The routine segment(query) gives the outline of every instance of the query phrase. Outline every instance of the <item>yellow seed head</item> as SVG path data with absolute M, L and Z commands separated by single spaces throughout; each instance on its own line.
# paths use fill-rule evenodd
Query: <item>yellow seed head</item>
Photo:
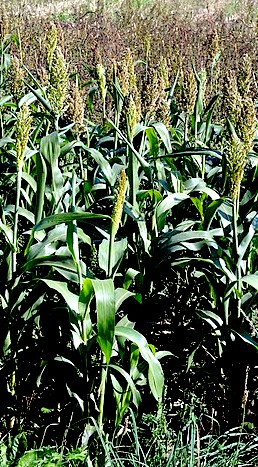
M 127 96 L 132 93 L 133 99 L 138 94 L 137 77 L 135 71 L 134 61 L 132 53 L 129 48 L 123 56 L 121 61 L 118 65 L 117 73 L 123 95 Z
M 24 90 L 24 71 L 22 67 L 20 66 L 20 62 L 18 58 L 14 55 L 11 60 L 10 65 L 7 76 L 7 81 L 10 91 L 14 98 L 16 102 L 23 96 Z
M 78 135 L 82 132 L 84 127 L 83 128 L 84 119 L 85 107 L 83 98 L 78 86 L 74 85 L 71 90 L 69 95 L 68 102 L 68 106 L 67 113 L 69 120 L 75 124 L 73 128 L 74 133 Z
M 36 71 L 38 72 L 38 76 L 39 80 L 42 85 L 43 86 L 47 86 L 49 83 L 49 78 L 47 70 L 42 66 Z
M 140 121 L 141 115 L 141 101 L 139 92 L 137 84 L 137 77 L 135 71 L 133 56 L 129 48 L 118 65 L 117 69 L 117 73 L 123 95 L 124 99 L 123 101 L 122 114 L 121 118 L 122 124 L 127 122 L 127 130 L 130 136 L 132 135 L 135 125 Z
M 148 60 L 150 54 L 151 48 L 151 38 L 150 34 L 147 34 L 145 38 L 145 52 L 146 60 Z
M 46 40 L 47 56 L 46 61 L 47 59 L 47 63 L 48 71 L 50 72 L 52 65 L 55 49 L 56 49 L 58 40 L 58 33 L 56 25 L 53 22 L 48 32 Z
M 151 119 L 155 119 L 156 115 L 156 111 L 157 109 L 160 96 L 160 90 L 161 92 L 159 75 L 156 66 L 149 66 L 148 73 L 146 77 L 143 81 L 142 93 L 142 97 L 141 101 L 142 105 L 142 112 L 145 117 L 149 120 Z
M 181 65 L 179 84 L 180 82 L 180 92 L 177 98 L 177 104 L 179 108 L 187 113 L 187 115 L 191 115 L 194 111 L 195 104 L 197 95 L 197 87 L 196 78 L 194 73 L 192 69 L 186 68 L 184 70 Z
M 124 169 L 122 169 L 119 175 L 115 186 L 114 193 L 113 207 L 112 214 L 111 216 L 113 225 L 112 226 L 113 235 L 115 236 L 119 228 L 122 216 L 124 201 L 125 201 L 126 185 L 126 174 Z
M 238 199 L 242 180 L 247 160 L 247 154 L 245 144 L 238 139 L 232 139 L 231 145 L 229 142 L 226 154 L 227 172 L 228 176 L 229 188 L 229 193 L 233 200 Z
M 137 124 L 140 120 L 141 114 L 138 107 L 133 99 L 132 95 L 128 95 L 130 96 L 125 97 L 122 114 L 122 119 L 125 118 L 127 125 L 127 129 L 128 135 L 131 139 L 132 138 L 134 131 L 135 128 Z
M 60 116 L 64 110 L 64 105 L 68 95 L 68 84 L 69 80 L 68 73 L 68 68 L 64 57 L 60 47 L 56 47 L 55 51 L 54 51 L 52 64 L 50 72 L 48 94 L 48 98 L 52 108 L 55 114 Z
M 223 109 L 226 117 L 230 120 L 232 124 L 236 126 L 240 116 L 241 112 L 241 97 L 238 90 L 237 80 L 235 75 L 232 71 L 227 73 L 226 73 L 224 81 L 223 96 Z
M 9 30 L 9 22 L 7 14 L 5 8 L 3 8 L 1 12 L 0 19 L 0 40 L 4 40 L 2 39 L 8 34 Z
M 250 97 L 244 97 L 241 102 L 241 113 L 239 119 L 238 125 L 236 129 L 239 137 L 244 143 L 246 147 L 247 152 L 249 152 L 253 146 L 253 142 L 255 134 L 256 126 L 256 112 L 254 103 Z
M 245 389 L 244 392 L 242 399 L 242 407 L 243 409 L 246 405 L 248 400 L 248 396 L 249 394 L 248 390 Z
M 107 91 L 106 76 L 106 71 L 104 65 L 101 63 L 97 63 L 96 68 L 96 72 L 97 80 L 101 95 L 103 102 L 105 101 Z
M 221 43 L 218 31 L 216 30 L 215 30 L 212 35 L 211 38 L 208 51 L 209 55 L 211 60 L 213 60 L 220 51 L 221 49 Z
M 23 104 L 17 116 L 16 127 L 16 140 L 17 162 L 17 167 L 22 167 L 24 158 L 24 153 L 27 145 L 32 122 L 32 118 L 30 114 L 30 110 L 27 104 Z
M 238 87 L 239 92 L 241 96 L 245 98 L 249 95 L 251 83 L 252 83 L 253 76 L 252 69 L 252 62 L 250 56 L 246 53 L 240 63 L 240 68 L 237 81 Z

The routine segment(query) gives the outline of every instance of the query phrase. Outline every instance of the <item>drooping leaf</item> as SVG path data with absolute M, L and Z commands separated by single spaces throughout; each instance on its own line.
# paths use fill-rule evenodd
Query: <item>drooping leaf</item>
M 125 338 L 134 343 L 138 346 L 141 354 L 143 358 L 148 364 L 148 379 L 150 388 L 152 393 L 156 400 L 161 400 L 163 392 L 164 386 L 164 376 L 162 368 L 159 361 L 156 358 L 151 351 L 147 341 L 145 337 L 140 333 L 134 329 L 130 328 L 131 327 L 116 326 L 115 331 L 116 336 Z
M 78 313 L 78 296 L 75 294 L 69 291 L 67 284 L 68 283 L 47 279 L 41 279 L 46 285 L 60 294 L 65 300 L 70 309 L 74 311 L 76 313 Z
M 103 353 L 104 353 L 107 363 L 109 363 L 112 352 L 113 344 L 114 340 L 115 324 L 115 293 L 114 284 L 112 279 L 108 279 L 100 280 L 95 279 L 91 280 L 94 289 L 96 301 L 97 321 L 97 339 Z

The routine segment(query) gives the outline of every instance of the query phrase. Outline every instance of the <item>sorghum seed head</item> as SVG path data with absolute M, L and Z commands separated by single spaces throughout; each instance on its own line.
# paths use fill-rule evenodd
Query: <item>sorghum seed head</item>
M 241 97 L 238 90 L 237 80 L 235 74 L 232 72 L 228 72 L 225 76 L 224 82 L 223 93 L 223 110 L 225 117 L 229 119 L 234 126 L 238 122 L 241 111 Z
M 69 119 L 73 124 L 74 122 L 73 132 L 78 135 L 83 131 L 84 115 L 85 111 L 85 107 L 83 98 L 78 86 L 74 85 L 73 85 L 69 94 L 68 100 L 68 104 L 67 115 Z
M 7 75 L 7 80 L 10 91 L 14 98 L 16 102 L 23 96 L 24 88 L 24 71 L 22 67 L 20 66 L 20 62 L 18 58 L 14 55 L 11 60 L 9 69 Z
M 58 40 L 58 33 L 56 25 L 53 23 L 52 23 L 47 35 L 46 41 L 47 55 L 47 63 L 48 71 L 50 72 L 52 65 L 55 49 L 56 49 Z
M 4 40 L 2 39 L 8 34 L 9 30 L 9 21 L 5 8 L 3 8 L 1 12 L 0 21 L 0 40 Z
M 64 57 L 61 51 L 60 47 L 56 47 L 53 56 L 49 79 L 48 98 L 53 110 L 56 115 L 61 115 L 64 110 L 64 104 L 67 98 L 68 92 L 68 83 L 69 81 L 67 65 Z
M 241 112 L 236 130 L 240 139 L 244 142 L 246 146 L 247 152 L 252 148 L 256 127 L 257 125 L 255 105 L 250 97 L 244 97 L 241 102 Z
M 106 81 L 106 71 L 104 65 L 101 63 L 97 63 L 96 68 L 96 75 L 99 88 L 101 93 L 102 99 L 104 101 L 106 97 L 107 90 Z
M 247 154 L 245 145 L 238 139 L 233 138 L 231 144 L 229 141 L 228 146 L 226 152 L 226 156 L 227 170 L 229 186 L 229 193 L 233 200 L 237 199 L 239 195 L 241 183 L 242 180 L 247 159 L 246 156 Z
M 250 56 L 246 53 L 240 63 L 240 67 L 237 81 L 238 87 L 239 92 L 242 97 L 247 97 L 249 94 L 253 76 L 252 71 L 252 62 Z
M 19 112 L 17 116 L 16 127 L 16 141 L 17 163 L 17 167 L 22 167 L 24 158 L 24 153 L 27 145 L 32 122 L 32 118 L 30 114 L 30 110 L 27 104 L 23 104 L 21 107 Z
M 189 116 L 193 113 L 195 105 L 197 94 L 197 87 L 196 78 L 194 73 L 192 69 L 186 68 L 184 70 L 182 65 L 180 71 L 179 83 L 180 89 L 176 99 L 179 109 L 186 112 Z
M 122 169 L 118 177 L 117 181 L 115 185 L 114 193 L 113 208 L 111 217 L 112 219 L 112 227 L 113 235 L 115 236 L 119 228 L 122 216 L 124 201 L 125 201 L 126 185 L 126 174 L 124 169 Z

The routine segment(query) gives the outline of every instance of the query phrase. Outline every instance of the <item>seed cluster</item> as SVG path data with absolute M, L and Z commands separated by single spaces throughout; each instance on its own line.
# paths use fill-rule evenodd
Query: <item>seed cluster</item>
M 16 129 L 16 140 L 17 162 L 17 167 L 19 168 L 23 166 L 24 158 L 24 154 L 28 141 L 32 122 L 32 118 L 29 108 L 27 104 L 23 104 L 17 116 Z

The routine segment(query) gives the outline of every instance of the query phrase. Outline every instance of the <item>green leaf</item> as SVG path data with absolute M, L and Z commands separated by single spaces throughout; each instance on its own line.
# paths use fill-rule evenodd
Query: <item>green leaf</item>
M 123 283 L 123 287 L 127 289 L 129 288 L 129 287 L 139 274 L 142 275 L 139 271 L 132 268 L 129 268 L 126 272 Z
M 190 197 L 185 193 L 176 193 L 174 194 L 170 194 L 167 196 L 157 205 L 156 210 L 156 215 L 157 221 L 158 231 L 162 231 L 165 225 L 166 219 L 166 218 L 172 207 L 176 206 Z
M 253 346 L 258 350 L 258 342 L 254 339 L 244 330 L 239 331 L 233 330 L 232 331 L 233 333 L 237 335 L 245 342 Z
M 97 328 L 98 332 L 97 339 L 103 353 L 104 353 L 107 363 L 109 363 L 112 352 L 113 344 L 114 340 L 115 324 L 115 293 L 113 280 L 111 279 L 99 280 L 91 280 L 94 289 L 96 301 L 97 319 Z
M 62 295 L 70 309 L 74 311 L 76 313 L 78 313 L 78 296 L 68 290 L 68 288 L 67 283 L 63 282 L 56 281 L 48 279 L 41 279 L 42 281 L 46 283 L 46 285 L 57 292 Z
M 129 290 L 122 288 L 118 288 L 116 289 L 115 290 L 115 303 L 116 311 L 118 311 L 121 305 L 126 299 L 130 297 L 135 296 L 135 293 L 129 291 Z
M 250 275 L 243 276 L 241 279 L 241 281 L 247 283 L 249 285 L 250 285 L 258 291 L 258 275 L 254 274 L 248 274 Z
M 130 328 L 131 327 L 116 326 L 115 331 L 115 337 L 122 337 L 129 340 L 137 345 L 143 358 L 149 365 L 148 372 L 148 379 L 150 388 L 152 393 L 156 400 L 160 400 L 162 397 L 164 385 L 164 376 L 162 368 L 159 361 L 153 354 L 150 349 L 147 341 L 145 337 L 140 333 L 134 329 Z
M 145 130 L 148 140 L 150 148 L 149 146 L 149 148 L 148 155 L 151 156 L 157 157 L 159 153 L 160 148 L 159 145 L 159 140 L 157 134 L 154 129 L 150 127 Z
M 109 367 L 115 370 L 121 374 L 126 381 L 130 389 L 132 394 L 134 406 L 135 404 L 136 408 L 138 408 L 141 401 L 141 397 L 140 393 L 137 389 L 133 380 L 128 372 L 127 372 L 122 368 L 117 365 L 111 364 L 110 363 Z
M 21 457 L 16 465 L 18 467 L 31 467 L 36 465 L 36 462 L 38 459 L 37 451 L 32 450 L 26 453 Z
M 127 249 L 127 239 L 125 238 L 114 242 L 113 245 L 111 261 L 111 270 L 113 271 L 118 265 L 122 259 Z M 110 240 L 108 239 L 104 239 L 99 246 L 99 252 L 98 256 L 99 264 L 100 268 L 104 270 L 105 271 L 107 276 L 108 276 L 109 268 L 109 254 Z
M 90 307 L 91 299 L 92 301 L 94 295 L 94 291 L 92 281 L 90 278 L 86 278 L 83 282 L 82 287 L 82 289 L 79 296 L 79 313 L 83 322 L 83 334 L 82 339 L 85 344 L 89 338 L 90 339 L 92 332 L 92 323 L 90 315 Z
M 91 155 L 97 163 L 102 171 L 105 178 L 108 182 L 111 187 L 114 186 L 116 179 L 116 175 L 112 170 L 112 169 L 109 163 L 99 151 L 93 148 L 89 148 L 85 146 L 84 145 L 84 149 L 91 154 Z
M 251 242 L 255 234 L 255 229 L 253 225 L 254 224 L 251 224 L 248 232 L 243 239 L 238 247 L 237 254 L 238 252 L 238 263 L 237 263 L 239 266 L 245 254 L 247 249 Z
M 85 212 L 68 212 L 66 213 L 54 214 L 46 218 L 42 219 L 39 223 L 34 226 L 33 230 L 36 231 L 44 230 L 51 227 L 64 223 L 67 224 L 73 221 L 87 221 L 91 222 L 95 220 L 104 219 L 110 219 L 110 216 L 104 215 Z
M 204 218 L 203 223 L 202 225 L 204 230 L 209 230 L 212 222 L 219 208 L 222 204 L 224 201 L 223 197 L 212 201 L 207 207 L 204 214 Z
M 37 186 L 36 199 L 35 220 L 37 224 L 42 218 L 42 216 L 44 205 L 44 201 L 46 184 L 47 172 L 46 164 L 42 155 L 38 153 L 36 156 L 36 174 Z
M 169 153 L 171 153 L 172 152 L 172 148 L 171 144 L 170 135 L 168 130 L 166 126 L 161 122 L 153 122 L 149 125 L 154 128 L 160 137 L 164 145 Z
M 220 316 L 215 313 L 210 311 L 211 310 L 197 310 L 196 312 L 198 316 L 199 316 L 206 321 L 211 325 L 213 329 L 216 329 L 223 326 L 223 321 Z

